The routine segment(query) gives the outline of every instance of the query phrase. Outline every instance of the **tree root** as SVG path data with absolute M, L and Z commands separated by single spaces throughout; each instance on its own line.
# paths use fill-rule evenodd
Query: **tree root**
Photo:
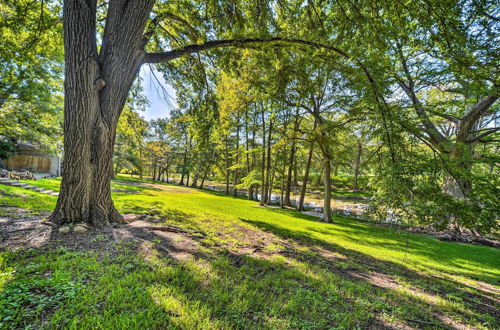
M 205 237 L 205 234 L 201 231 L 193 231 L 185 230 L 175 226 L 168 225 L 164 226 L 148 226 L 144 227 L 144 228 L 155 231 L 160 231 L 178 233 L 193 234 L 197 234 L 198 237 Z

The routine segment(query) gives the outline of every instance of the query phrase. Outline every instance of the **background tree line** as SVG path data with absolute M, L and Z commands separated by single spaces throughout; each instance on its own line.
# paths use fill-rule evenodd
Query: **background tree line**
M 266 205 L 271 202 L 271 194 L 278 195 L 281 206 L 290 206 L 292 197 L 297 196 L 301 209 L 307 188 L 322 189 L 325 207 L 324 221 L 331 221 L 330 206 L 332 188 L 369 191 L 374 195 L 373 215 L 382 218 L 389 212 L 399 212 L 407 223 L 471 229 L 479 233 L 498 230 L 498 41 L 498 11 L 494 1 L 440 1 L 424 0 L 410 3 L 361 1 L 287 1 L 270 8 L 267 2 L 257 1 L 251 5 L 241 2 L 156 2 L 146 24 L 148 40 L 146 62 L 153 63 L 175 89 L 178 106 L 162 119 L 147 122 L 139 116 L 146 103 L 138 81 L 134 83 L 118 122 L 113 157 L 113 171 L 152 176 L 156 180 L 175 178 L 178 183 L 201 187 L 211 180 L 222 184 L 227 195 L 248 190 L 248 197 Z M 0 95 L 2 111 L 0 123 L 1 134 L 12 139 L 38 139 L 59 138 L 62 96 L 62 68 L 61 9 L 57 2 L 17 2 L 2 5 L 2 54 Z M 107 2 L 96 7 L 96 32 L 103 35 Z M 222 42 L 210 42 L 216 35 Z M 164 49 L 182 49 L 172 53 Z

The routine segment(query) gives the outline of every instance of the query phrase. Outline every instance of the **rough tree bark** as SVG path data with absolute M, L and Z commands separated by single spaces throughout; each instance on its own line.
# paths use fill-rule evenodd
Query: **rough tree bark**
M 126 101 L 128 93 L 142 63 L 144 52 L 143 31 L 155 0 L 135 1 L 115 0 L 109 2 L 108 13 L 101 48 L 98 53 L 96 39 L 96 0 L 85 1 L 65 0 L 63 24 L 65 56 L 64 145 L 66 164 L 56 207 L 50 218 L 55 224 L 86 222 L 98 227 L 112 223 L 122 223 L 123 219 L 114 207 L 111 197 L 110 181 L 113 173 L 112 159 L 117 122 Z

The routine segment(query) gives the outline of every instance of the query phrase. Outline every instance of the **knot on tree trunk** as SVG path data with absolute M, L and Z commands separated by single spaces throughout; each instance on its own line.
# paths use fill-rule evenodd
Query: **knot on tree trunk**
M 94 83 L 95 86 L 97 91 L 100 91 L 106 84 L 106 82 L 101 78 L 97 78 Z

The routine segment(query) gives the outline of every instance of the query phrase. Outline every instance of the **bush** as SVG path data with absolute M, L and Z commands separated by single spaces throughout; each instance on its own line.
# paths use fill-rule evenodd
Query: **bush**
M 15 154 L 16 148 L 15 144 L 10 140 L 8 139 L 3 139 L 5 140 L 0 139 L 0 159 L 6 159 L 11 157 Z

